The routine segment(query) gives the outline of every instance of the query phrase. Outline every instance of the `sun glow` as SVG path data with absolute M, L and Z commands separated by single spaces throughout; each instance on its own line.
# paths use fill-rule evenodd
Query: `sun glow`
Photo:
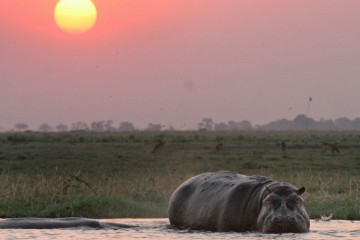
M 56 24 L 63 30 L 70 33 L 82 33 L 87 31 L 91 29 L 95 25 L 97 17 L 97 12 L 96 8 L 94 4 L 91 0 L 60 0 L 55 7 L 54 16 Z

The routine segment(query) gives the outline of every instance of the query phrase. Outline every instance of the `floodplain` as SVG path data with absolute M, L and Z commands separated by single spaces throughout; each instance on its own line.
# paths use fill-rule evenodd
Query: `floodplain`
M 94 218 L 167 218 L 167 202 L 177 186 L 190 177 L 203 172 L 222 170 L 231 170 L 247 175 L 264 175 L 280 181 L 287 181 L 298 187 L 304 186 L 307 190 L 304 194 L 307 210 L 311 219 L 319 219 L 330 216 L 334 219 L 353 220 L 360 220 L 360 132 L 314 131 L 260 132 L 256 131 L 240 132 L 196 132 L 138 132 L 124 133 L 64 132 L 60 133 L 10 132 L 0 134 L 0 212 L 0 217 L 57 217 L 80 216 Z M 161 142 L 162 146 L 154 152 L 154 147 Z M 332 148 L 335 143 L 336 149 Z

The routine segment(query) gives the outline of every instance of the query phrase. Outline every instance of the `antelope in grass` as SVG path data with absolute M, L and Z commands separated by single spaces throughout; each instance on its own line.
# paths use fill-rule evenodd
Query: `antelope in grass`
M 325 142 L 321 144 L 323 145 L 323 151 L 326 151 L 326 149 L 330 149 L 332 153 L 336 153 L 334 152 L 338 153 L 340 152 L 337 146 L 337 143 L 331 143 Z
M 158 142 L 154 147 L 151 153 L 156 153 L 160 151 L 164 148 L 165 143 L 163 141 L 159 140 Z
M 222 143 L 220 143 L 216 145 L 216 151 L 221 151 L 223 148 L 224 144 Z

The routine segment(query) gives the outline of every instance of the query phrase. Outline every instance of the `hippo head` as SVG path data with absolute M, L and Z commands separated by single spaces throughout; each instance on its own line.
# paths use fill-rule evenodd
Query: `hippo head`
M 261 210 L 257 220 L 257 225 L 260 232 L 269 233 L 279 233 L 290 232 L 299 233 L 308 232 L 310 225 L 309 218 L 304 206 L 304 201 L 301 196 L 305 191 L 304 187 L 297 189 L 292 186 L 283 184 L 272 188 L 266 188 L 265 193 L 265 197 L 263 198 Z

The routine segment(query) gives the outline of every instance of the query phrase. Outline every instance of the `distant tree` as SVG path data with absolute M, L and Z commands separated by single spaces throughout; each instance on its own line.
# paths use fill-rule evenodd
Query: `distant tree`
M 123 132 L 127 132 L 134 131 L 135 129 L 134 125 L 130 122 L 124 121 L 125 122 L 121 122 L 118 128 L 119 131 Z
M 239 122 L 236 122 L 231 120 L 231 121 L 228 122 L 228 126 L 229 130 L 233 131 L 237 131 L 241 130 L 241 126 Z
M 175 127 L 174 126 L 170 124 L 171 125 L 169 125 L 167 130 L 170 131 L 176 131 Z
M 354 130 L 360 130 L 360 118 L 358 117 L 356 118 L 352 121 L 354 123 L 352 125 Z
M 310 129 L 314 128 L 315 122 L 312 118 L 308 118 L 307 116 L 303 114 L 299 114 L 294 120 L 294 128 L 297 129 Z
M 281 120 L 277 120 L 264 125 L 258 126 L 257 129 L 262 130 L 274 130 L 278 131 L 285 130 L 289 130 L 294 128 L 294 122 L 290 120 L 286 119 L 279 119 Z
M 53 129 L 49 124 L 45 123 L 41 124 L 39 127 L 39 131 L 44 132 L 49 132 L 53 131 Z
M 113 125 L 113 121 L 112 120 L 109 120 L 105 121 L 105 130 L 109 132 L 113 132 L 118 130 L 116 128 L 111 125 Z
M 225 131 L 229 130 L 229 128 L 227 124 L 223 122 L 219 122 L 221 123 L 215 123 L 214 126 L 214 130 L 217 131 Z
M 332 130 L 336 129 L 336 126 L 333 120 L 329 119 L 331 120 L 324 119 L 320 119 L 320 121 L 317 121 L 315 124 L 315 129 L 322 130 Z
M 351 130 L 352 128 L 353 122 L 349 119 L 345 117 L 341 117 L 343 118 L 339 118 L 335 120 L 335 124 L 337 129 L 340 130 Z
M 199 123 L 198 124 L 198 128 L 201 129 L 212 130 L 213 128 L 214 123 L 212 119 L 210 118 L 203 118 L 203 120 Z
M 109 131 L 107 132 L 117 131 L 117 129 L 116 128 L 112 126 L 113 122 L 112 120 L 109 120 L 105 121 L 96 121 L 92 122 L 90 126 L 92 132 L 93 131 L 98 132 L 102 132 Z
M 59 124 L 55 126 L 56 130 L 60 132 L 64 132 L 68 130 L 68 126 L 64 124 L 60 124 L 62 123 Z
M 162 126 L 161 124 L 157 124 L 149 123 L 147 128 L 145 129 L 148 131 L 161 131 L 162 127 Z
M 101 132 L 105 131 L 106 127 L 105 129 L 105 121 L 95 121 L 93 122 L 92 122 L 90 126 L 91 130 L 92 131 L 97 132 Z
M 240 122 L 233 121 L 229 121 L 227 125 L 228 125 L 228 129 L 232 131 L 235 131 L 248 130 L 252 129 L 252 125 L 250 121 L 246 120 L 244 120 Z
M 73 131 L 88 131 L 89 129 L 88 125 L 86 123 L 79 121 L 77 122 L 72 124 L 71 129 Z
M 16 125 L 15 123 L 15 128 L 19 131 L 26 131 L 24 130 L 28 129 L 28 125 L 24 123 L 17 123 Z
M 249 130 L 253 127 L 252 126 L 251 122 L 247 120 L 244 120 L 240 122 L 240 127 L 241 125 L 242 130 Z

